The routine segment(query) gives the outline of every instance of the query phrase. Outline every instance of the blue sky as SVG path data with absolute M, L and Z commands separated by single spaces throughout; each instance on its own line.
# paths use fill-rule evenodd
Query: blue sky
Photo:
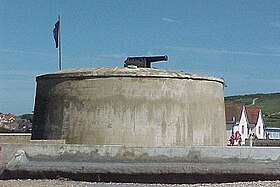
M 53 39 L 52 30 L 57 19 L 57 15 L 61 15 L 62 29 L 62 57 L 63 69 L 68 69 L 86 67 L 122 67 L 126 56 L 169 55 L 169 62 L 157 63 L 156 68 L 180 71 L 225 78 L 227 86 L 224 91 L 225 96 L 258 93 L 280 92 L 280 1 L 267 0 L 263 1 L 232 1 L 222 0 L 218 1 L 182 0 L 64 0 L 0 0 L 0 63 L 1 67 L 0 76 L 1 87 L 0 92 L 0 112 L 9 112 L 17 114 L 29 113 L 33 110 L 37 75 L 58 71 L 57 58 L 57 50 Z

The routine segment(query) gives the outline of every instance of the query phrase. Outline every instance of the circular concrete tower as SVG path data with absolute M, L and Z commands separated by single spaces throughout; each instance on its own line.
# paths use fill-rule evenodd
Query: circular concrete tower
M 224 84 L 223 79 L 184 73 L 144 68 L 93 68 L 91 69 L 65 70 L 56 73 L 37 76 L 37 84 L 32 139 L 65 139 L 66 143 L 73 144 L 114 145 L 152 147 L 205 145 L 222 146 L 226 145 L 226 133 L 223 90 Z

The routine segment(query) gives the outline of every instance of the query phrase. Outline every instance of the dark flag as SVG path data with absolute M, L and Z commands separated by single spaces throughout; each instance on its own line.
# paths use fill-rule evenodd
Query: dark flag
M 55 28 L 53 30 L 53 34 L 56 46 L 57 49 L 58 47 L 58 43 L 59 31 L 60 21 L 57 21 L 55 25 Z

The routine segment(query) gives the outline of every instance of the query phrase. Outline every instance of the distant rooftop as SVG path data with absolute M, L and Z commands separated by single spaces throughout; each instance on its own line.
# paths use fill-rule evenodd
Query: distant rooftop
M 265 130 L 278 131 L 280 131 L 280 128 L 276 127 L 264 127 Z
M 256 124 L 258 119 L 260 110 L 261 110 L 260 107 L 254 106 L 246 106 L 242 104 L 226 104 L 225 107 L 226 117 L 226 121 L 227 123 L 234 122 L 239 122 L 240 120 L 243 108 L 244 106 L 245 108 L 247 117 L 248 117 L 249 124 Z

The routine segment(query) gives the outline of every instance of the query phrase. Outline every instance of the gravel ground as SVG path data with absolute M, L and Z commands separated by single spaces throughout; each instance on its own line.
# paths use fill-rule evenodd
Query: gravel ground
M 196 187 L 200 186 L 211 187 L 262 187 L 280 187 L 280 182 L 279 180 L 275 181 L 266 181 L 244 182 L 231 183 L 209 184 L 175 184 L 171 185 L 165 184 L 150 184 L 128 183 L 93 183 L 77 181 L 63 180 L 0 180 L 0 187 L 47 187 L 51 186 L 60 187 L 104 187 L 102 186 L 109 187 L 126 187 L 130 186 L 139 187 L 159 186 L 168 187 Z

